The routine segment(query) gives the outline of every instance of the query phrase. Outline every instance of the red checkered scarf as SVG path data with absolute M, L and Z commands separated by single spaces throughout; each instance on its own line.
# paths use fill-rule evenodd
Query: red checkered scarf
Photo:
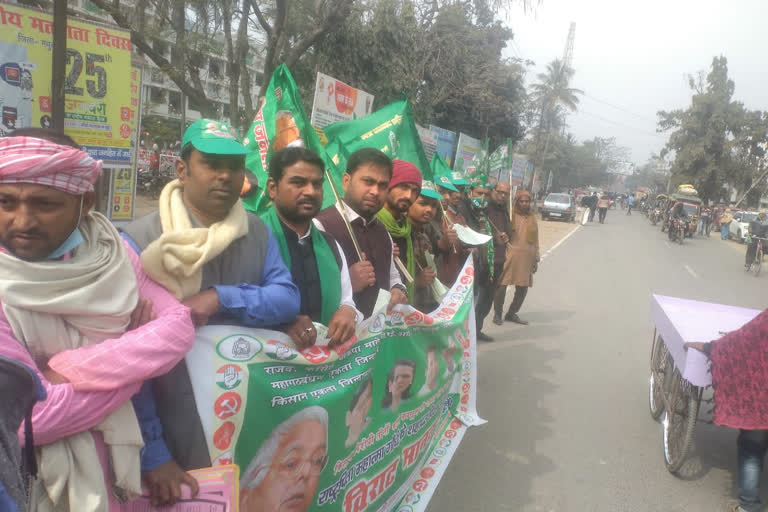
M 22 136 L 0 138 L 0 184 L 9 184 L 24 183 L 48 186 L 73 195 L 80 195 L 94 190 L 94 184 L 101 170 L 102 162 L 92 158 L 84 151 L 68 146 L 63 146 L 47 140 Z
M 729 333 L 711 345 L 711 365 L 715 404 L 714 415 L 714 424 L 751 430 L 756 429 L 768 429 L 768 309 L 739 329 Z

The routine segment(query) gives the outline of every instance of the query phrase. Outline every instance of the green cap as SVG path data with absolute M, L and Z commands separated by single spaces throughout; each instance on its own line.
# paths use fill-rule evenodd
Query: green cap
M 421 195 L 427 197 L 432 198 L 437 200 L 441 200 L 443 199 L 441 194 L 437 192 L 435 185 L 433 182 L 426 180 L 422 180 Z
M 189 126 L 185 132 L 182 143 L 182 148 L 189 143 L 200 152 L 221 155 L 245 155 L 250 152 L 241 142 L 234 127 L 228 123 L 211 119 L 200 119 Z
M 485 175 L 477 175 L 470 180 L 470 186 L 474 188 L 489 188 L 488 181 L 488 177 Z
M 454 186 L 450 177 L 446 176 L 436 176 L 436 185 L 454 192 L 458 192 L 458 189 Z
M 456 171 L 455 171 L 451 173 L 451 178 L 453 185 L 468 185 L 470 184 L 467 180 L 463 178 L 460 172 Z

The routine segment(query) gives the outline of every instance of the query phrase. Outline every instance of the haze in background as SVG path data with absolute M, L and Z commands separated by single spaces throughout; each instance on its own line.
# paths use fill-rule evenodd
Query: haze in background
M 742 102 L 750 110 L 768 110 L 768 30 L 765 25 L 768 15 L 768 0 L 648 0 L 638 1 L 616 0 L 543 0 L 535 10 L 526 12 L 519 6 L 512 9 L 506 21 L 515 33 L 514 40 L 507 49 L 507 56 L 534 60 L 536 64 L 529 69 L 528 82 L 536 81 L 536 74 L 544 70 L 548 62 L 562 57 L 570 23 L 577 23 L 572 66 L 576 70 L 572 86 L 584 90 L 578 112 L 568 117 L 569 130 L 580 141 L 597 137 L 616 137 L 618 144 L 631 148 L 631 160 L 639 165 L 645 162 L 652 152 L 657 154 L 666 142 L 666 134 L 656 134 L 656 111 L 686 108 L 690 103 L 691 93 L 685 75 L 709 68 L 713 57 L 721 54 L 727 57 L 730 77 L 736 84 L 734 99 Z

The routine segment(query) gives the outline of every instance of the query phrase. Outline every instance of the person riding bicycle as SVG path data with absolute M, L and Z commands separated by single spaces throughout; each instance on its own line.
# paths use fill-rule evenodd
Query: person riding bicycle
M 766 217 L 766 210 L 762 209 L 759 213 L 757 218 L 749 223 L 749 234 L 751 240 L 747 248 L 745 259 L 745 267 L 748 271 L 754 261 L 757 249 L 758 240 L 754 237 L 765 238 L 768 233 L 768 220 Z

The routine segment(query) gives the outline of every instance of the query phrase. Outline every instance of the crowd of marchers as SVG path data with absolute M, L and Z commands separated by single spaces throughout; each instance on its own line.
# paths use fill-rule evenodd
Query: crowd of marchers
M 0 365 L 7 410 L 0 431 L 8 464 L 3 464 L 0 502 L 20 506 L 29 499 L 32 510 L 113 510 L 148 488 L 154 505 L 170 505 L 180 498 L 182 484 L 198 489 L 188 471 L 212 465 L 184 357 L 192 346 L 196 326 L 224 324 L 284 331 L 301 350 L 318 341 L 317 324 L 326 325 L 330 348 L 344 343 L 373 311 L 382 291 L 388 294 L 388 309 L 406 303 L 428 314 L 435 309 L 468 260 L 473 259 L 477 340 L 492 341 L 481 329 L 492 307 L 496 324 L 508 321 L 526 324 L 518 315 L 539 262 L 538 232 L 529 192 L 521 190 L 511 202 L 509 184 L 476 175 L 469 181 L 455 173 L 426 181 L 416 166 L 368 147 L 350 155 L 342 179 L 343 199 L 323 210 L 324 161 L 306 147 L 285 148 L 271 156 L 265 187 L 272 206 L 260 216 L 245 210 L 239 196 L 243 187 L 246 150 L 231 125 L 204 119 L 187 128 L 176 165 L 177 178 L 162 189 L 157 210 L 118 230 L 95 209 L 95 184 L 102 167 L 69 137 L 42 129 L 22 129 L 0 139 Z M 31 489 L 25 489 L 21 457 L 38 475 Z M 456 229 L 485 236 L 480 243 L 462 241 Z M 504 314 L 507 287 L 515 287 L 510 307 Z

